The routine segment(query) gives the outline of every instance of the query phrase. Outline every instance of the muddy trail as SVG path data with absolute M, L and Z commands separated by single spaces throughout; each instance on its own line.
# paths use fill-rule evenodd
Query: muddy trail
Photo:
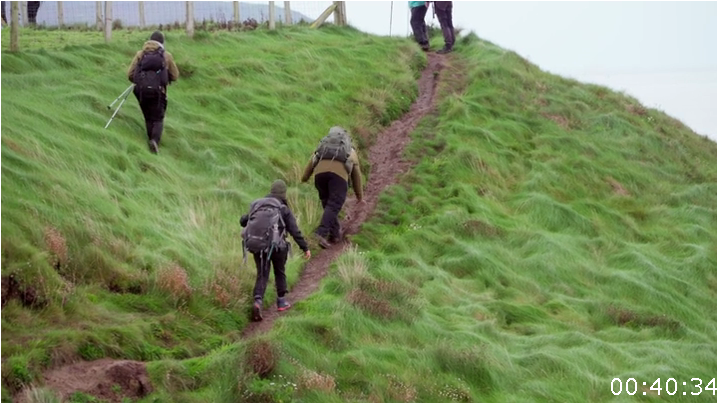
M 345 236 L 350 236 L 359 232 L 361 226 L 370 216 L 376 207 L 380 195 L 387 187 L 395 184 L 400 174 L 405 173 L 409 167 L 409 162 L 402 160 L 403 151 L 411 139 L 410 135 L 421 119 L 436 107 L 437 89 L 441 71 L 445 66 L 445 57 L 437 54 L 428 54 L 428 63 L 422 72 L 418 82 L 419 95 L 406 114 L 379 133 L 369 151 L 369 159 L 371 166 L 369 180 L 365 186 L 363 203 L 358 204 L 354 198 L 348 198 L 344 208 L 347 217 L 341 223 Z M 348 240 L 320 252 L 311 258 L 304 268 L 297 283 L 288 294 L 289 302 L 297 302 L 306 298 L 316 291 L 321 281 L 326 275 L 332 262 L 351 244 Z M 241 334 L 246 338 L 268 331 L 281 314 L 274 305 L 262 311 L 263 321 L 250 323 Z
M 406 114 L 379 133 L 369 151 L 371 169 L 364 193 L 364 202 L 358 205 L 354 198 L 348 198 L 344 207 L 346 217 L 341 224 L 346 237 L 359 233 L 362 224 L 371 216 L 383 191 L 398 181 L 400 175 L 408 170 L 410 163 L 402 159 L 403 151 L 411 139 L 410 135 L 422 118 L 434 110 L 437 103 L 437 86 L 446 65 L 445 56 L 431 53 L 418 81 L 419 95 Z M 53 390 L 61 401 L 71 400 L 74 392 L 82 392 L 103 401 L 120 402 L 122 398 L 136 400 L 150 393 L 152 389 L 144 362 L 106 358 L 90 362 L 80 362 L 47 371 L 44 375 L 44 387 Z M 290 302 L 297 302 L 305 299 L 318 289 L 320 282 L 327 274 L 331 264 L 351 243 L 347 241 L 333 245 L 330 249 L 317 251 L 305 266 L 297 283 L 288 294 Z M 273 305 L 263 311 L 263 321 L 250 323 L 241 334 L 244 339 L 269 331 L 277 318 L 282 314 Z M 15 395 L 14 402 L 33 402 L 37 401 L 30 390 L 24 390 Z

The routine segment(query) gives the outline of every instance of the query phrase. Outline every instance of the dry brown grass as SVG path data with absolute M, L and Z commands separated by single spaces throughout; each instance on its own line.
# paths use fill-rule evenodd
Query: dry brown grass
M 169 294 L 174 299 L 176 303 L 183 304 L 187 302 L 191 296 L 193 290 L 190 285 L 188 275 L 185 269 L 176 264 L 172 264 L 161 269 L 160 270 L 157 275 L 157 286 L 163 291 Z
M 244 304 L 247 297 L 242 294 L 242 283 L 237 272 L 225 271 L 216 271 L 214 277 L 207 280 L 203 290 L 203 294 L 211 299 L 219 306 L 223 308 L 235 307 Z
M 311 391 L 315 391 L 318 390 L 327 393 L 333 393 L 336 387 L 336 383 L 334 377 L 307 369 L 305 369 L 299 378 L 299 383 L 300 389 Z
M 68 253 L 65 239 L 59 230 L 51 226 L 47 226 L 44 231 L 44 239 L 46 246 L 52 257 L 52 264 L 55 269 L 59 270 L 67 264 L 68 260 Z
M 247 348 L 246 355 L 246 360 L 249 367 L 255 373 L 265 379 L 276 367 L 278 360 L 278 352 L 274 345 L 272 345 L 268 340 L 257 340 L 250 343 Z

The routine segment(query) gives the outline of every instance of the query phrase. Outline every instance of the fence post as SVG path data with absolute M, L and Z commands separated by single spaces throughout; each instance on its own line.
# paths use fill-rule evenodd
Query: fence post
M 186 1 L 186 31 L 187 35 L 191 38 L 193 38 L 194 32 L 194 17 L 193 2 L 191 1 Z
M 104 1 L 105 13 L 105 20 L 104 29 L 105 43 L 109 43 L 111 39 L 112 31 L 113 18 L 112 11 L 112 1 Z
M 57 5 L 58 23 L 58 27 L 63 29 L 64 23 L 63 1 L 57 1 Z
M 11 1 L 11 31 L 10 50 L 13 52 L 19 52 L 19 5 L 17 1 Z
M 102 6 L 102 1 L 96 1 L 96 26 L 98 31 L 101 31 L 103 28 Z
M 275 11 L 275 2 L 273 1 L 269 1 L 269 29 L 274 31 L 276 22 L 275 20 L 276 18 Z
M 334 12 L 337 7 L 337 2 L 333 2 L 315 21 L 310 24 L 310 28 L 317 28 L 323 24 L 324 22 L 332 12 Z
M 345 21 L 343 3 L 345 2 L 339 1 L 335 1 L 334 3 L 336 6 L 334 10 L 334 21 L 335 25 L 340 26 L 341 26 L 345 25 Z
M 29 24 L 29 20 L 27 6 L 27 1 L 21 1 L 20 4 L 20 12 L 22 16 L 22 26 L 26 28 Z
M 233 8 L 234 16 L 234 20 L 237 25 L 241 23 L 240 20 L 240 16 L 239 1 L 233 1 Z
M 287 25 L 291 25 L 292 23 L 292 17 L 290 5 L 290 1 L 284 1 L 284 8 L 285 24 Z
M 139 24 L 140 28 L 144 29 L 146 24 L 145 23 L 145 14 L 144 1 L 138 1 L 139 5 Z

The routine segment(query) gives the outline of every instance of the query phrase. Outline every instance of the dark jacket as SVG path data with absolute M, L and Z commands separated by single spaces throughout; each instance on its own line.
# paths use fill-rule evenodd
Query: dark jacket
M 286 227 L 286 233 L 290 234 L 302 251 L 309 251 L 309 247 L 300 230 L 297 225 L 295 217 L 289 208 L 286 199 L 275 195 L 270 194 L 265 197 L 272 197 L 278 200 L 282 203 L 281 212 L 283 221 Z M 249 214 L 243 214 L 240 220 L 240 224 L 242 227 L 246 227 L 249 218 Z M 284 229 L 281 227 L 280 231 Z

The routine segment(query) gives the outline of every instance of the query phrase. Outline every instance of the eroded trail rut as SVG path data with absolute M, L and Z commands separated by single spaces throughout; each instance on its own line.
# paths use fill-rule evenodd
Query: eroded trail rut
M 418 82 L 419 96 L 405 115 L 378 134 L 375 142 L 369 151 L 371 170 L 364 194 L 365 204 L 359 204 L 351 197 L 345 205 L 347 219 L 341 223 L 346 235 L 356 234 L 375 209 L 380 195 L 387 187 L 396 183 L 400 174 L 406 172 L 410 164 L 402 159 L 403 152 L 410 139 L 410 135 L 421 119 L 435 109 L 437 98 L 437 85 L 445 66 L 444 55 L 428 54 L 428 63 Z M 61 368 L 49 370 L 44 376 L 45 387 L 54 390 L 62 401 L 68 400 L 73 392 L 80 391 L 100 399 L 115 402 L 120 401 L 122 397 L 139 398 L 152 391 L 144 362 L 104 358 L 96 361 L 75 363 Z M 305 266 L 298 282 L 289 293 L 290 302 L 302 301 L 315 292 L 332 263 L 350 243 L 335 245 L 329 249 L 317 252 Z M 251 338 L 272 328 L 274 321 L 281 315 L 273 306 L 263 312 L 264 321 L 249 324 L 242 334 L 243 338 Z M 23 391 L 14 396 L 14 402 L 35 401 L 28 391 Z
M 411 139 L 410 135 L 421 119 L 436 108 L 437 94 L 437 85 L 445 65 L 443 56 L 435 54 L 428 54 L 428 65 L 424 68 L 418 82 L 419 95 L 406 114 L 379 133 L 369 151 L 371 170 L 364 194 L 365 203 L 357 204 L 355 198 L 348 198 L 344 208 L 347 214 L 342 226 L 347 236 L 358 233 L 361 226 L 374 211 L 380 195 L 387 187 L 396 183 L 400 174 L 405 173 L 410 164 L 402 159 L 403 151 Z M 305 265 L 298 282 L 287 296 L 291 302 L 301 301 L 316 291 L 322 279 L 326 275 L 331 264 L 350 243 L 335 245 L 318 253 Z M 264 320 L 260 322 L 250 323 L 243 332 L 243 337 L 247 338 L 269 330 L 280 314 L 273 305 L 262 313 Z

